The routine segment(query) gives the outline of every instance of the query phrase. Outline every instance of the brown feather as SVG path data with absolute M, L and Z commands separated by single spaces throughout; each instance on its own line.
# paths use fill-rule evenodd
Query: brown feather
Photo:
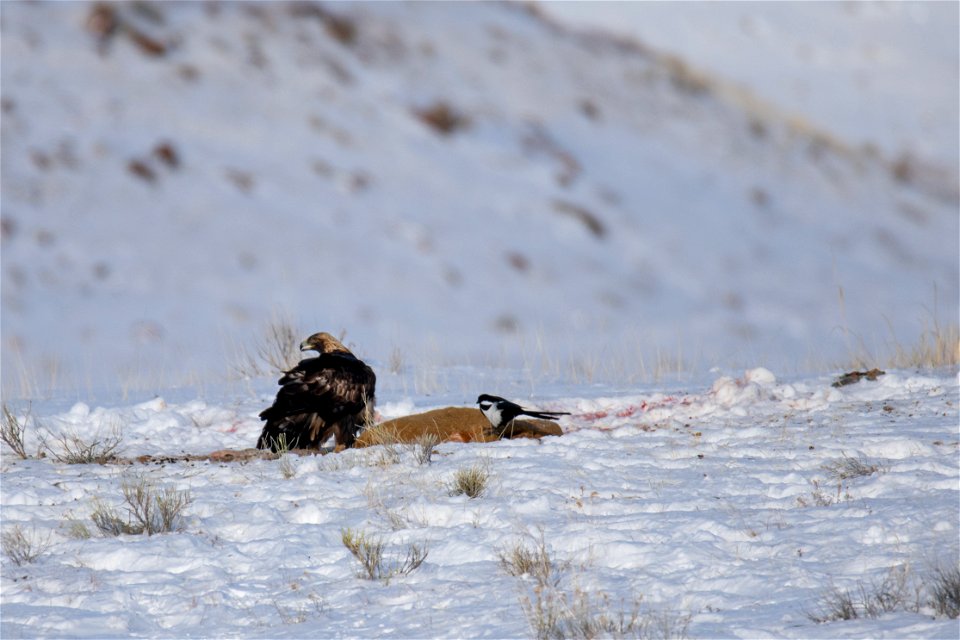
M 257 448 L 270 448 L 276 451 L 284 440 L 288 448 L 318 448 L 333 435 L 338 446 L 347 447 L 353 446 L 357 434 L 362 427 L 372 421 L 375 403 L 375 389 L 376 377 L 372 369 L 353 355 L 343 344 L 328 333 L 318 333 L 307 338 L 301 345 L 302 350 L 317 350 L 320 355 L 302 360 L 279 379 L 280 389 L 273 405 L 259 415 L 266 423 L 257 444 Z

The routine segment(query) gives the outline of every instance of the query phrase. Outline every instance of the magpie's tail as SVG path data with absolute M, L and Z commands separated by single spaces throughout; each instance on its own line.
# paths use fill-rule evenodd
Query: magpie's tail
M 523 414 L 531 417 L 548 420 L 551 420 L 564 415 L 570 415 L 570 412 L 557 412 L 535 411 L 524 411 Z

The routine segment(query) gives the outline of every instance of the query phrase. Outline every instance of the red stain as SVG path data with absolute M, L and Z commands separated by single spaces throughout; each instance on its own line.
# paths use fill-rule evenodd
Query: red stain
M 584 420 L 595 420 L 605 418 L 609 416 L 608 412 L 604 411 L 599 411 L 590 413 L 580 414 L 578 417 Z

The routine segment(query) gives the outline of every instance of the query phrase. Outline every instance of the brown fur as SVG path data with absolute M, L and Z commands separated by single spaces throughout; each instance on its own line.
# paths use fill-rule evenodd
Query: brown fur
M 387 441 L 410 443 L 425 435 L 435 435 L 442 442 L 488 442 L 500 439 L 493 431 L 489 422 L 479 409 L 463 407 L 447 407 L 383 422 L 361 433 L 356 440 L 356 447 L 372 446 Z M 562 436 L 562 431 L 558 424 L 552 421 L 535 419 L 517 419 L 507 433 L 503 434 L 502 438 L 541 438 L 548 435 Z

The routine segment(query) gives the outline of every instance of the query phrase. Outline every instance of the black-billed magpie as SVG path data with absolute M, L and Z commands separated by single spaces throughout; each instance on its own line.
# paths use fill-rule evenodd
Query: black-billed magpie
M 478 396 L 477 402 L 481 411 L 489 421 L 494 429 L 500 432 L 506 429 L 514 419 L 521 415 L 542 419 L 551 420 L 563 415 L 571 415 L 567 412 L 539 411 L 526 409 L 501 397 L 485 394 Z

